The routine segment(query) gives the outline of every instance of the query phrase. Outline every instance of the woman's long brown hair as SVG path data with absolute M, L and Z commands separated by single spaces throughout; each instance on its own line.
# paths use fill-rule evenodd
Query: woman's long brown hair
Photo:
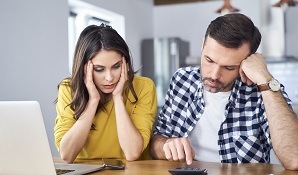
M 96 56 L 96 54 L 103 50 L 115 51 L 124 56 L 128 66 L 128 81 L 125 87 L 124 92 L 127 97 L 130 90 L 135 100 L 128 99 L 131 103 L 135 103 L 139 100 L 135 92 L 132 82 L 134 78 L 135 73 L 133 69 L 131 56 L 129 48 L 126 43 L 123 39 L 117 32 L 109 26 L 103 24 L 99 26 L 92 25 L 85 28 L 81 33 L 75 48 L 73 64 L 72 71 L 72 76 L 66 79 L 70 81 L 62 81 L 61 84 L 66 85 L 71 87 L 71 93 L 72 101 L 69 105 L 74 112 L 74 118 L 77 119 L 79 118 L 85 109 L 89 99 L 89 95 L 86 87 L 84 81 L 84 65 L 90 60 Z M 100 94 L 101 98 L 98 109 L 104 107 L 102 106 L 108 102 L 102 91 L 98 90 Z

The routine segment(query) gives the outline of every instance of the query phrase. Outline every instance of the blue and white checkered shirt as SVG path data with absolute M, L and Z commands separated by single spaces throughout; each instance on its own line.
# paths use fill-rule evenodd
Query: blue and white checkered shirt
M 249 86 L 241 81 L 240 76 L 235 82 L 234 86 L 225 109 L 225 119 L 221 125 L 218 134 L 218 144 L 220 148 L 219 152 L 220 158 L 222 163 L 236 163 L 261 162 L 270 163 L 270 151 L 272 147 L 270 137 L 269 128 L 264 105 L 261 94 L 257 89 L 257 85 Z M 203 85 L 202 78 L 200 74 L 200 67 L 185 67 L 177 70 L 171 80 L 169 89 L 166 96 L 166 101 L 159 114 L 154 132 L 154 134 L 159 134 L 168 137 L 188 137 L 203 113 L 205 104 L 203 97 Z M 291 102 L 282 85 L 281 90 L 285 99 L 291 108 Z

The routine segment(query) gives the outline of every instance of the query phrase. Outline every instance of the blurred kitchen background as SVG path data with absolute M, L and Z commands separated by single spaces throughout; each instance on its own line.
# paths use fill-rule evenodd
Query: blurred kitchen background
M 132 52 L 135 70 L 140 69 L 139 75 L 148 76 L 155 81 L 158 92 L 159 107 L 163 104 L 163 99 L 173 72 L 181 66 L 198 65 L 200 61 L 200 51 L 205 31 L 211 20 L 223 14 L 228 13 L 228 8 L 240 12 L 250 17 L 261 31 L 263 38 L 258 52 L 263 53 L 268 63 L 268 67 L 274 77 L 280 80 L 285 86 L 288 94 L 294 103 L 295 110 L 297 110 L 298 98 L 298 49 L 297 45 L 298 37 L 298 25 L 297 21 L 298 11 L 298 4 L 289 0 L 233 0 L 229 1 L 225 0 L 108 0 L 28 0 L 24 1 L 18 0 L 0 0 L 0 7 L 0 100 L 35 100 L 40 102 L 53 156 L 59 156 L 54 144 L 53 129 L 56 115 L 54 102 L 57 96 L 57 85 L 64 78 L 70 76 L 74 45 L 81 30 L 89 24 L 96 24 L 107 23 L 117 30 L 127 42 Z M 279 163 L 274 157 L 272 163 Z

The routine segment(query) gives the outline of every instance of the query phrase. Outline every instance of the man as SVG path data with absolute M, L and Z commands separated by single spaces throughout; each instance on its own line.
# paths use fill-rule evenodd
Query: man
M 267 69 L 266 64 L 261 54 L 255 53 L 261 41 L 261 34 L 250 19 L 242 14 L 235 13 L 219 17 L 211 22 L 206 32 L 201 55 L 201 67 L 191 67 L 181 68 L 174 74 L 166 97 L 166 101 L 158 117 L 151 146 L 151 156 L 156 159 L 167 159 L 171 161 L 185 161 L 190 165 L 193 159 L 203 161 L 229 163 L 270 162 L 270 151 L 272 147 L 285 169 L 298 170 L 298 119 L 291 106 L 291 102 L 284 90 L 284 86 L 274 79 Z

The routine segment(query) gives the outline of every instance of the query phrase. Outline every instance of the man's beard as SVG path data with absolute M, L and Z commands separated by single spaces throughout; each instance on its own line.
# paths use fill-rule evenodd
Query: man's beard
M 225 84 L 217 79 L 215 80 L 211 78 L 207 77 L 204 78 L 203 76 L 203 81 L 205 90 L 206 90 L 212 93 L 216 93 L 220 92 L 224 90 L 228 87 L 235 82 L 236 78 L 230 82 L 225 85 Z M 220 85 L 220 87 L 216 88 L 211 87 L 206 84 L 205 81 L 208 81 L 215 82 L 215 83 Z

